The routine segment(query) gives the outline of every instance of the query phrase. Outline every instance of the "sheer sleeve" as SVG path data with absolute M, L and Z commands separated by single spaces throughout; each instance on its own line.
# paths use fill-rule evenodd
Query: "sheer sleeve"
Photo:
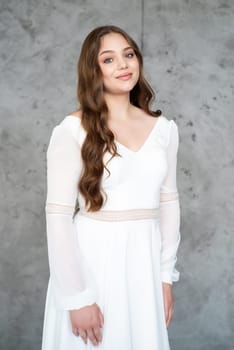
M 81 170 L 81 158 L 78 143 L 68 128 L 61 124 L 54 127 L 47 151 L 47 194 L 45 210 L 46 214 L 47 238 L 50 273 L 50 281 L 58 308 L 65 310 L 78 309 L 84 306 L 94 304 L 97 298 L 97 292 L 94 278 L 91 274 L 79 248 L 78 239 L 73 217 L 77 195 L 77 185 Z
M 180 241 L 180 211 L 179 198 L 178 194 L 176 176 L 178 144 L 179 144 L 178 128 L 175 122 L 171 119 L 169 127 L 169 139 L 166 152 L 167 152 L 167 159 L 168 167 L 166 176 L 161 187 L 160 198 L 160 229 L 162 238 L 161 257 L 161 281 L 171 284 L 179 280 L 179 272 L 174 268 L 177 260 L 177 252 Z

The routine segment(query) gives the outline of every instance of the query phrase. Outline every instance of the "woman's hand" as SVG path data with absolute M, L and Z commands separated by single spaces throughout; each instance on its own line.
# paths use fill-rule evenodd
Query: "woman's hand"
M 166 326 L 169 327 L 171 321 L 173 316 L 174 310 L 174 300 L 173 296 L 172 285 L 168 283 L 164 283 L 163 281 L 162 285 L 164 304 L 164 310 L 166 322 Z
M 75 335 L 78 336 L 80 335 L 85 343 L 87 345 L 87 337 L 92 341 L 93 345 L 97 345 L 102 339 L 102 334 L 101 329 L 104 324 L 104 318 L 99 306 L 95 303 L 96 304 L 86 306 L 81 308 L 77 310 L 69 310 L 72 327 L 72 330 Z

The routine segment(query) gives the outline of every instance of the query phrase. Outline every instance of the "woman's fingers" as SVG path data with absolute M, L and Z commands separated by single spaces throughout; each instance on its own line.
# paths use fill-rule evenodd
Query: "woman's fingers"
M 99 341 L 94 332 L 94 330 L 95 329 L 91 328 L 87 330 L 88 338 L 92 341 L 93 345 L 98 345 L 98 341 Z
M 166 319 L 166 324 L 168 328 L 170 324 L 173 317 L 174 310 L 173 305 L 172 303 L 170 306 L 167 306 Z
M 96 337 L 97 341 L 101 342 L 102 340 L 102 335 L 101 328 L 97 326 L 98 327 L 94 327 L 93 330 L 94 333 Z
M 168 283 L 164 283 L 164 281 L 162 285 L 164 304 L 164 309 L 166 325 L 168 327 L 172 319 L 173 314 L 174 302 L 173 296 L 172 285 Z
M 72 330 L 72 331 L 75 336 L 79 336 L 79 333 L 77 328 L 73 327 Z
M 164 306 L 164 310 L 165 316 L 166 326 L 168 327 L 169 312 L 169 309 L 167 304 L 165 302 Z
M 164 312 L 166 324 L 167 328 L 168 326 L 168 322 L 169 312 L 169 308 L 168 301 L 165 295 L 164 296 Z
M 174 308 L 173 303 L 170 307 L 169 312 L 169 318 L 168 327 L 173 317 L 174 312 Z
M 101 325 L 102 328 L 104 325 L 104 317 L 101 311 L 99 313 L 99 318 Z
M 72 331 L 74 335 L 81 337 L 86 345 L 89 338 L 93 345 L 98 345 L 98 343 L 102 341 L 102 328 L 104 324 L 104 318 L 100 308 L 97 304 L 92 305 L 87 307 L 81 310 L 71 310 L 70 315 L 72 327 Z
M 73 330 L 73 333 L 76 335 L 80 335 L 86 345 L 87 343 L 88 338 L 90 339 L 93 344 L 94 345 L 98 345 L 99 341 L 100 343 L 102 339 L 102 334 L 100 328 L 101 327 L 95 327 L 93 328 L 87 329 L 86 331 L 80 328 L 77 331 Z
M 87 332 L 84 330 L 80 328 L 78 328 L 78 330 L 79 334 L 85 343 L 86 345 L 87 343 Z

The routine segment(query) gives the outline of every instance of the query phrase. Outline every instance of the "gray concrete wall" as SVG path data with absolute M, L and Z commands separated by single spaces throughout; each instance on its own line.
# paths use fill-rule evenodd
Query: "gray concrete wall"
M 178 268 L 181 272 L 181 281 L 174 286 L 175 302 L 175 316 L 169 332 L 172 350 L 234 350 L 234 285 L 233 218 L 234 200 L 232 179 L 234 163 L 233 152 L 234 68 L 234 0 L 155 0 L 142 2 L 135 0 L 124 1 L 66 0 L 1 0 L 0 11 L 0 68 L 1 72 L 0 89 L 0 133 L 1 137 L 0 152 L 1 169 L 0 214 L 1 243 L 0 248 L 0 348 L 7 350 L 36 350 L 40 348 L 46 290 L 49 273 L 48 268 L 44 211 L 45 193 L 45 152 L 53 126 L 76 108 L 76 65 L 81 43 L 89 31 L 98 25 L 113 23 L 124 28 L 143 46 L 146 74 L 157 93 L 157 106 L 169 119 L 174 118 L 178 124 L 180 132 L 180 148 L 178 160 L 178 184 L 180 192 L 182 219 L 181 227 L 182 241 L 180 248 Z

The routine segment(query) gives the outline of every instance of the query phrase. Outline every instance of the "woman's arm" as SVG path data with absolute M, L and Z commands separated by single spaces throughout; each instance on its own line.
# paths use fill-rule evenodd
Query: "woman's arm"
M 167 157 L 168 167 L 167 174 L 161 187 L 160 198 L 160 228 L 162 240 L 161 259 L 161 278 L 163 282 L 171 284 L 179 280 L 179 272 L 174 268 L 177 260 L 176 254 L 180 241 L 180 211 L 179 198 L 178 194 L 176 176 L 178 144 L 179 142 L 177 126 L 173 120 L 171 120 L 168 145 L 167 148 Z
M 78 144 L 69 130 L 62 123 L 54 128 L 47 151 L 47 188 L 46 211 L 47 237 L 51 283 L 58 307 L 64 310 L 80 309 L 81 307 L 94 304 L 97 299 L 97 291 L 94 278 L 86 265 L 80 250 L 75 227 L 73 220 L 73 216 L 77 194 L 77 185 L 81 170 L 81 163 L 80 149 Z
M 161 275 L 164 304 L 165 317 L 167 326 L 169 326 L 173 315 L 174 303 L 172 289 L 172 283 L 178 281 L 179 277 L 179 272 L 174 268 L 177 260 L 177 252 L 180 241 L 180 209 L 176 178 L 177 166 L 177 158 L 179 139 L 177 126 L 173 120 L 170 121 L 169 139 L 167 147 L 167 158 L 168 168 L 166 177 L 161 187 L 160 198 L 160 227 L 162 244 L 161 251 Z

